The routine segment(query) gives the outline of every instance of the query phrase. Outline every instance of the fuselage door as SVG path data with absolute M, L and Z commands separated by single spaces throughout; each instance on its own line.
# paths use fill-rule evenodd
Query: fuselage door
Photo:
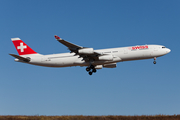
M 128 50 L 126 49 L 124 49 L 124 54 L 128 54 Z
M 154 51 L 158 51 L 158 48 L 156 47 L 154 47 Z

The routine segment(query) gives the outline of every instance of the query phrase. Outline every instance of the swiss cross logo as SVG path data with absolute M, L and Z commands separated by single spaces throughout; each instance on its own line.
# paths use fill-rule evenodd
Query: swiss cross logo
M 22 41 L 20 44 L 20 46 L 17 46 L 17 49 L 20 49 L 21 52 L 24 52 L 24 49 L 28 48 L 27 47 L 25 44 L 24 46 Z

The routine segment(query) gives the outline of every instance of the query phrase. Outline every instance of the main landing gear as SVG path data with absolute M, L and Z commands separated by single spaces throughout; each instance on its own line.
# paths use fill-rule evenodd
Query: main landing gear
M 92 73 L 96 73 L 96 70 L 93 65 L 91 65 L 85 69 L 87 70 L 85 71 L 89 72 L 89 75 L 92 75 Z
M 154 59 L 153 63 L 156 64 L 156 57 L 154 57 Z

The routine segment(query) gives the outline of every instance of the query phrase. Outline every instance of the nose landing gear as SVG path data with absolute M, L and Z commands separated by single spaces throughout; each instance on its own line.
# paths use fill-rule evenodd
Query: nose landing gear
M 153 63 L 156 64 L 156 57 L 154 57 L 154 59 Z
M 97 71 L 93 65 L 91 65 L 85 69 L 87 70 L 85 71 L 89 72 L 89 75 L 93 75 L 92 74 L 97 72 Z

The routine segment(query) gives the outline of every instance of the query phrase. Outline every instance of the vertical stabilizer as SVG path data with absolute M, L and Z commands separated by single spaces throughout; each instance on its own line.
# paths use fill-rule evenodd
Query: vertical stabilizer
M 36 52 L 32 49 L 25 43 L 19 38 L 11 38 L 12 41 L 19 55 L 24 55 L 33 54 L 37 54 L 37 52 Z

